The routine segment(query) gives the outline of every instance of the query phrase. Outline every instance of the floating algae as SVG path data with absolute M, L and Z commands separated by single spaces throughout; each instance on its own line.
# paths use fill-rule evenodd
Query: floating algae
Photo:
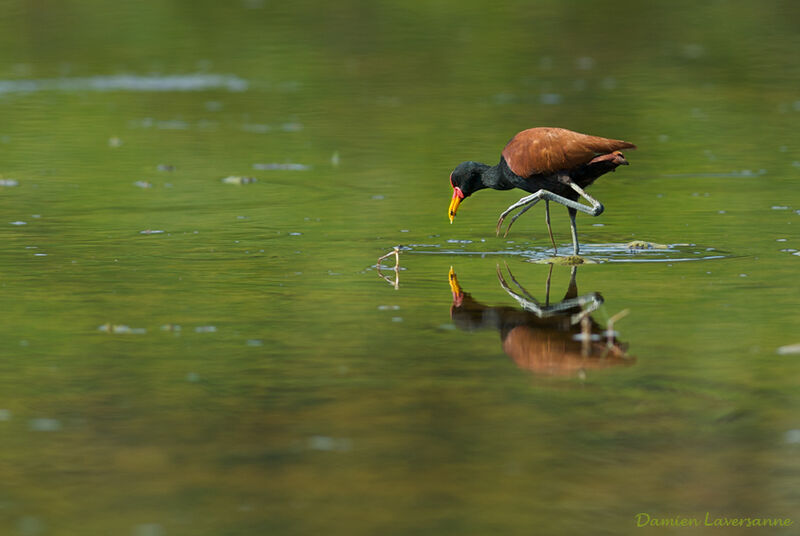
M 567 256 L 559 256 L 533 260 L 528 261 L 537 264 L 550 264 L 557 265 L 574 266 L 584 264 L 596 264 L 596 261 L 585 258 L 579 255 L 571 255 Z
M 639 240 L 630 241 L 626 246 L 627 249 L 668 249 L 669 246 L 661 244 Z

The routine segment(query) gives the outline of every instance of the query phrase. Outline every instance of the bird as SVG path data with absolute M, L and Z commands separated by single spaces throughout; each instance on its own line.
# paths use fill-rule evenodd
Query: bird
M 516 209 L 521 209 L 508 224 L 504 237 L 519 217 L 541 200 L 545 200 L 545 219 L 555 255 L 557 251 L 550 224 L 549 202 L 553 201 L 566 206 L 570 217 L 574 256 L 579 256 L 579 246 L 575 219 L 578 211 L 594 216 L 600 215 L 605 210 L 601 203 L 583 191 L 600 176 L 621 166 L 630 164 L 619 150 L 636 148 L 634 143 L 584 134 L 558 127 L 535 127 L 518 132 L 503 149 L 499 163 L 494 166 L 472 161 L 461 162 L 450 174 L 450 181 L 453 191 L 448 213 L 451 225 L 462 201 L 481 189 L 507 190 L 517 188 L 531 193 L 510 206 L 500 215 L 496 229 L 498 237 L 505 218 Z M 589 202 L 590 206 L 577 202 L 581 197 Z

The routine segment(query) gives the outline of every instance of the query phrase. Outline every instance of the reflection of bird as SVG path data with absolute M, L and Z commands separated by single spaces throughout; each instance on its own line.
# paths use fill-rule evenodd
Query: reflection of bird
M 628 163 L 619 149 L 636 148 L 632 143 L 582 134 L 561 128 L 539 127 L 522 131 L 511 139 L 502 152 L 500 162 L 495 166 L 469 161 L 460 163 L 450 175 L 450 181 L 454 191 L 448 214 L 452 224 L 461 201 L 476 191 L 486 188 L 501 190 L 519 188 L 533 194 L 520 199 L 501 214 L 496 229 L 498 235 L 506 216 L 514 210 L 523 207 L 521 211 L 513 217 L 506 230 L 506 234 L 517 218 L 542 199 L 545 200 L 545 213 L 548 230 L 555 252 L 556 248 L 550 225 L 549 202 L 554 201 L 566 206 L 570 216 L 574 254 L 578 256 L 579 250 L 575 219 L 578 210 L 596 217 L 603 211 L 603 205 L 582 190 L 604 174 Z M 590 207 L 578 202 L 579 196 L 591 203 Z
M 453 296 L 451 317 L 455 325 L 466 332 L 484 328 L 494 328 L 500 332 L 504 352 L 512 358 L 519 368 L 542 374 L 561 375 L 579 374 L 588 369 L 597 369 L 634 363 L 634 359 L 627 356 L 627 344 L 619 342 L 613 330 L 613 321 L 606 331 L 589 315 L 603 304 L 603 297 L 595 292 L 578 297 L 576 279 L 577 267 L 572 268 L 569 287 L 562 301 L 554 305 L 549 305 L 549 274 L 547 297 L 544 304 L 540 303 L 521 286 L 509 271 L 509 277 L 521 292 L 515 291 L 509 286 L 498 266 L 498 277 L 503 288 L 523 306 L 522 310 L 508 306 L 488 306 L 480 303 L 462 289 L 452 268 L 449 274 L 450 285 Z

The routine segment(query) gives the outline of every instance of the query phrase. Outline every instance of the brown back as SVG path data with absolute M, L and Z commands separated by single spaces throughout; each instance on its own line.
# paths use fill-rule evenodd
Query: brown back
M 514 136 L 503 150 L 502 155 L 511 170 L 520 177 L 528 177 L 539 174 L 551 173 L 562 170 L 569 170 L 590 162 L 595 156 L 628 148 L 637 148 L 634 144 L 625 141 L 605 138 L 583 134 L 561 128 L 549 127 L 538 127 L 525 130 Z

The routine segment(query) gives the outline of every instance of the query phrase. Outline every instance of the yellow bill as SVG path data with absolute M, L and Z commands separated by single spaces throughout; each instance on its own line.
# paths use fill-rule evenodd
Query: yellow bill
M 461 198 L 455 190 L 449 206 L 448 213 L 449 218 L 451 225 L 457 212 L 459 206 L 461 202 Z

